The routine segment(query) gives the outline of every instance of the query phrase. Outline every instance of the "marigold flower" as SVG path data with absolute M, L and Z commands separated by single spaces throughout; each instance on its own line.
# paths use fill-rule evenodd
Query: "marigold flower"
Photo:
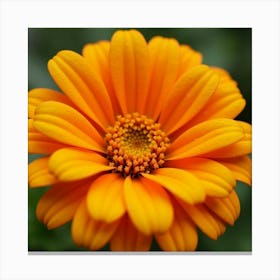
M 103 41 L 85 46 L 81 55 L 69 50 L 62 50 L 48 62 L 49 72 L 62 92 L 44 88 L 33 89 L 29 93 L 29 153 L 46 155 L 29 163 L 29 186 L 33 188 L 51 186 L 38 203 L 36 212 L 38 219 L 52 229 L 60 226 L 72 220 L 72 238 L 77 245 L 96 251 L 109 242 L 111 250 L 124 251 L 149 251 L 153 237 L 164 251 L 191 251 L 196 249 L 198 241 L 197 227 L 211 239 L 217 239 L 226 230 L 226 224 L 233 225 L 240 213 L 239 199 L 234 189 L 238 180 L 250 185 L 251 181 L 251 127 L 248 123 L 233 119 L 245 108 L 245 102 L 236 83 L 225 70 L 202 64 L 202 55 L 185 45 L 181 45 L 174 39 L 154 37 L 147 43 L 142 35 L 136 30 L 116 31 L 110 42 Z

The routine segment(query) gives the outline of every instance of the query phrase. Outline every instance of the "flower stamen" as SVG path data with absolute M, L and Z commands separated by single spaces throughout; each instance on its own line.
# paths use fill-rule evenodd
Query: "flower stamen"
M 145 116 L 138 113 L 131 114 L 127 114 L 123 116 L 118 116 L 114 126 L 108 127 L 105 139 L 107 146 L 107 157 L 109 161 L 109 165 L 115 167 L 115 172 L 121 173 L 124 177 L 128 176 L 135 177 L 142 173 L 150 173 L 154 170 L 160 168 L 165 162 L 165 152 L 169 145 L 169 139 L 166 135 L 160 128 L 160 124 Z

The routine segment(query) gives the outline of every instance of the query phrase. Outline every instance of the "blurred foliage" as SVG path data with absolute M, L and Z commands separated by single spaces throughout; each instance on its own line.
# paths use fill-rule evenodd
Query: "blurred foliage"
M 187 29 L 177 28 L 138 28 L 148 41 L 153 36 L 158 35 L 175 38 L 182 44 L 187 44 L 203 54 L 203 63 L 214 66 L 225 68 L 237 82 L 242 93 L 247 102 L 247 106 L 238 118 L 251 123 L 251 74 L 252 70 L 251 51 L 251 29 L 247 28 L 191 28 Z M 31 28 L 28 33 L 28 65 L 29 89 L 40 87 L 44 87 L 57 89 L 48 72 L 47 67 L 48 60 L 61 50 L 67 49 L 81 53 L 83 46 L 87 43 L 110 39 L 116 28 Z M 227 226 L 226 232 L 216 241 L 210 239 L 199 231 L 199 236 L 198 251 L 252 251 L 252 231 L 251 233 L 252 221 L 251 189 L 242 183 L 238 183 L 236 189 L 240 199 L 241 207 L 241 214 L 234 226 Z M 37 220 L 35 212 L 37 203 L 42 195 L 49 188 L 39 188 L 37 189 L 29 189 L 28 194 L 28 245 L 30 251 L 68 251 L 85 250 L 82 248 L 77 248 L 71 238 L 71 225 L 69 223 L 57 229 L 49 230 Z M 160 250 L 157 244 L 154 241 L 151 250 L 155 251 Z M 31 161 L 37 157 L 32 155 L 29 159 Z M 108 250 L 108 246 L 104 246 L 103 250 Z

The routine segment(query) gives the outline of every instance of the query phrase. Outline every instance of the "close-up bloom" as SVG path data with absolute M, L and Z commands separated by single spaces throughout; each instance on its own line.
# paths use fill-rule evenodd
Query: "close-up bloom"
M 59 90 L 44 88 L 30 89 L 28 97 L 28 153 L 43 155 L 30 162 L 28 170 L 29 188 L 49 187 L 37 204 L 36 217 L 50 229 L 57 228 L 71 221 L 71 234 L 75 245 L 91 250 L 100 250 L 107 244 L 112 251 L 149 251 L 154 240 L 163 251 L 195 251 L 198 245 L 200 231 L 214 241 L 225 232 L 227 225 L 233 226 L 240 214 L 240 200 L 235 188 L 238 180 L 251 186 L 251 124 L 235 118 L 245 109 L 246 102 L 237 84 L 225 69 L 204 64 L 202 54 L 172 38 L 157 36 L 147 42 L 143 35 L 137 30 L 119 30 L 114 33 L 110 41 L 102 41 L 86 44 L 82 50 L 82 54 L 68 50 L 60 51 L 48 61 L 48 70 Z

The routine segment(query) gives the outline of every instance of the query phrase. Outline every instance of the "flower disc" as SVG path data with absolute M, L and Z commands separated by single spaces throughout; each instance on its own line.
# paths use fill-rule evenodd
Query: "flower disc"
M 107 145 L 107 156 L 111 166 L 115 166 L 115 171 L 120 173 L 125 177 L 129 175 L 135 177 L 144 172 L 149 173 L 163 165 L 165 161 L 165 154 L 166 150 L 169 145 L 169 139 L 166 135 L 160 128 L 160 124 L 145 116 L 138 113 L 134 113 L 132 114 L 127 114 L 123 116 L 118 116 L 114 126 L 108 128 L 105 138 Z

